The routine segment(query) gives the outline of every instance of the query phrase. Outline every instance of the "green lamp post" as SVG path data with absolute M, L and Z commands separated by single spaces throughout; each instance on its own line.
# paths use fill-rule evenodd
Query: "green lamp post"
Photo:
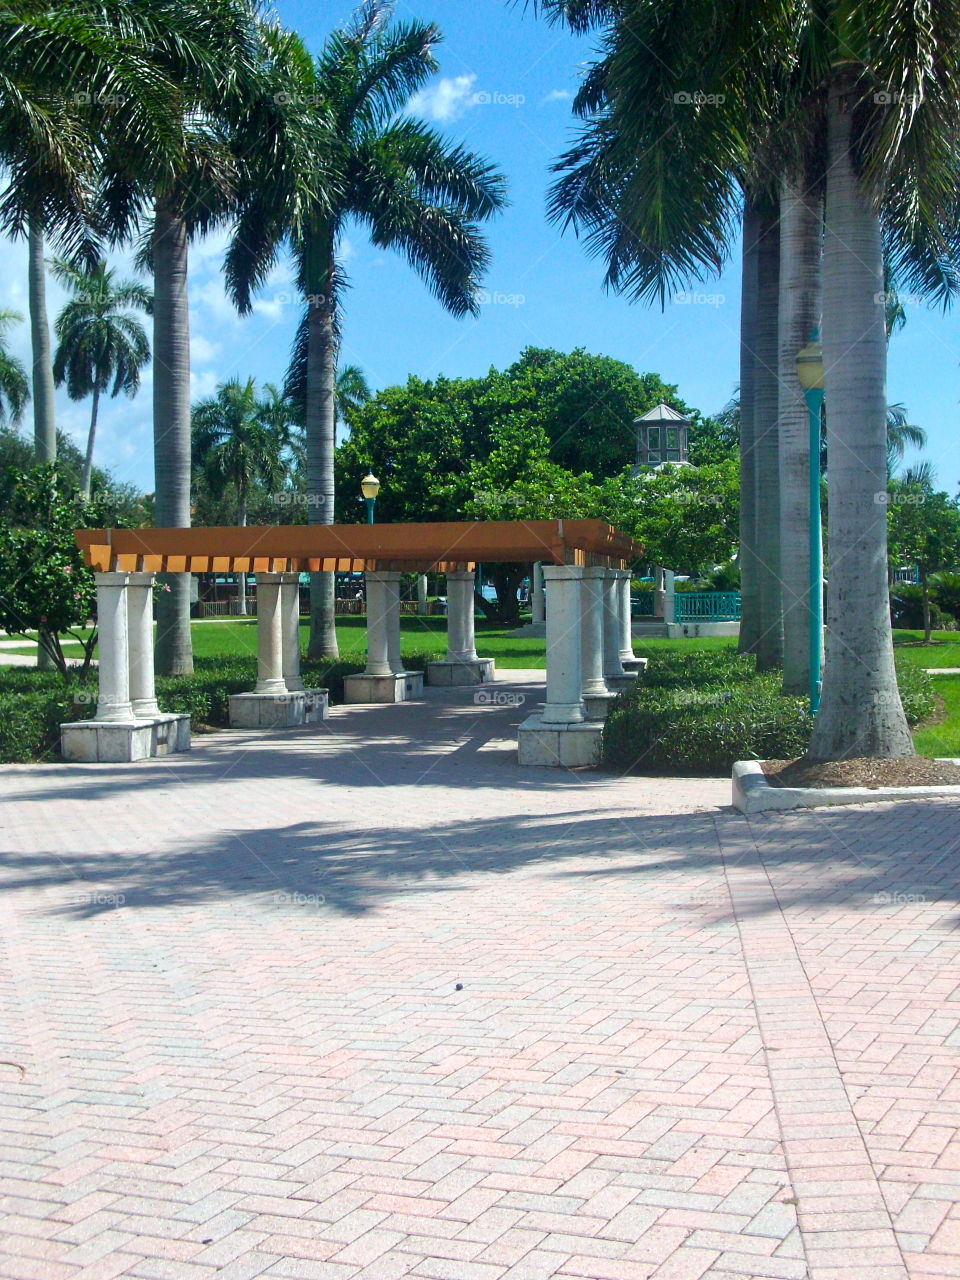
M 380 488 L 380 481 L 370 471 L 361 482 L 361 492 L 366 505 L 367 513 L 367 521 L 371 526 L 374 522 L 374 507 Z
M 797 374 L 808 410 L 809 432 L 809 563 L 810 585 L 809 628 L 809 712 L 814 717 L 819 709 L 822 678 L 823 595 L 823 553 L 822 546 L 820 468 L 821 417 L 824 398 L 824 371 L 819 329 L 815 328 L 808 343 L 798 354 L 796 362 Z

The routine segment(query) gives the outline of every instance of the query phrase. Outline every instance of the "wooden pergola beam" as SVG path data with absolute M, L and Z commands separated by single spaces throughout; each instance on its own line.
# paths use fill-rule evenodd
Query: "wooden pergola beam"
M 540 562 L 556 564 L 599 564 L 620 568 L 643 554 L 640 545 L 601 520 L 462 522 L 362 525 L 286 525 L 282 526 L 114 529 L 77 530 L 75 538 L 87 564 L 96 571 L 181 573 L 398 570 L 404 572 L 449 572 L 473 568 L 478 562 Z

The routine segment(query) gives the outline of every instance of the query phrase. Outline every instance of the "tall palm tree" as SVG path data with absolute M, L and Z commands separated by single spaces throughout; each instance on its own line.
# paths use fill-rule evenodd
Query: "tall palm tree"
M 352 413 L 371 400 L 372 394 L 369 384 L 364 373 L 360 367 L 354 364 L 341 366 L 337 374 L 334 399 L 336 420 L 349 426 Z
M 477 277 L 487 264 L 488 252 L 477 225 L 505 205 L 503 178 L 485 161 L 460 146 L 453 146 L 425 124 L 399 113 L 410 97 L 437 69 L 432 50 L 441 37 L 435 26 L 418 21 L 389 22 L 393 5 L 382 0 L 367 0 L 347 27 L 330 36 L 316 61 L 309 60 L 299 42 L 287 40 L 285 69 L 291 74 L 284 90 L 302 116 L 314 115 L 323 130 L 319 139 L 293 135 L 276 143 L 253 169 L 227 260 L 227 284 L 241 313 L 250 309 L 251 298 L 286 244 L 292 249 L 306 308 L 294 346 L 287 389 L 304 388 L 307 471 L 308 518 L 315 523 L 334 523 L 335 402 L 339 320 L 345 281 L 337 256 L 340 234 L 350 218 L 366 226 L 375 245 L 400 251 L 454 316 L 477 311 Z M 332 574 L 312 574 L 310 656 L 337 656 Z M 313 189 L 293 186 L 290 172 L 306 176 Z
M 131 397 L 139 390 L 141 371 L 150 359 L 150 347 L 146 332 L 132 311 L 151 314 L 153 302 L 150 292 L 140 282 L 115 279 L 115 272 L 102 261 L 91 271 L 81 271 L 62 259 L 55 259 L 52 273 L 73 295 L 59 315 L 55 327 L 58 346 L 52 365 L 56 386 L 66 385 L 69 398 L 77 400 L 92 396 L 91 417 L 81 479 L 81 490 L 85 498 L 90 497 L 91 477 L 100 398 L 105 394 L 115 397 L 122 392 Z
M 276 488 L 282 479 L 284 468 L 282 455 L 289 443 L 289 408 L 286 416 L 282 415 L 283 400 L 276 387 L 268 386 L 263 397 L 258 397 L 254 380 L 249 377 L 243 384 L 235 377 L 219 387 L 215 395 L 194 404 L 191 417 L 193 449 L 196 462 L 204 471 L 213 493 L 220 497 L 231 484 L 237 493 L 237 525 L 247 526 L 249 495 L 252 486 L 257 480 Z M 246 573 L 239 576 L 239 613 L 246 615 Z
M 927 445 L 927 433 L 923 428 L 908 421 L 906 405 L 901 403 L 887 405 L 886 420 L 886 446 L 888 475 L 892 475 L 904 457 L 908 448 L 921 449 Z
M 256 61 L 254 10 L 245 0 L 151 0 L 153 35 L 148 51 L 151 70 L 171 85 L 166 112 L 156 127 L 132 134 L 120 118 L 107 122 L 98 213 L 115 242 L 142 232 L 139 263 L 153 271 L 153 372 L 155 518 L 159 527 L 190 526 L 190 367 L 187 277 L 190 241 L 220 224 L 232 211 L 238 168 L 229 139 L 229 129 L 249 92 Z M 156 667 L 163 675 L 192 672 L 189 578 L 170 574 L 157 604 Z
M 30 388 L 26 369 L 22 362 L 7 349 L 7 337 L 11 327 L 22 322 L 23 317 L 16 311 L 4 309 L 0 311 L 0 425 L 4 425 L 9 421 L 19 425 L 30 396 Z

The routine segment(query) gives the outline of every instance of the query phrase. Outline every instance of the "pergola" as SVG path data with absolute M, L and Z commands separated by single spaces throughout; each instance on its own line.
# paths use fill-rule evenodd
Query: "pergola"
M 96 574 L 99 626 L 99 695 L 95 719 L 62 727 L 64 756 L 84 760 L 129 760 L 186 748 L 190 736 L 183 717 L 162 716 L 157 707 L 154 684 L 152 587 L 157 573 L 252 572 L 257 576 L 258 678 L 254 691 L 230 697 L 230 725 L 248 728 L 302 724 L 326 716 L 326 691 L 305 689 L 299 672 L 299 574 L 306 571 L 364 572 L 367 602 L 367 660 L 365 672 L 344 680 L 347 702 L 397 702 L 420 695 L 424 673 L 404 671 L 400 654 L 399 580 L 402 573 L 439 572 L 447 576 L 448 631 L 446 660 L 427 665 L 428 684 L 477 685 L 493 677 L 493 661 L 477 656 L 474 629 L 474 576 L 477 563 L 538 562 L 548 585 L 546 701 L 541 713 L 521 725 L 521 762 L 524 756 L 525 729 L 548 735 L 546 751 L 557 760 L 529 759 L 528 763 L 584 763 L 585 730 L 595 753 L 596 732 L 617 689 L 635 677 L 640 664 L 631 650 L 628 562 L 641 555 L 641 546 L 600 520 L 574 520 L 348 525 L 79 530 L 75 537 L 85 560 Z M 555 737 L 576 730 L 573 738 Z

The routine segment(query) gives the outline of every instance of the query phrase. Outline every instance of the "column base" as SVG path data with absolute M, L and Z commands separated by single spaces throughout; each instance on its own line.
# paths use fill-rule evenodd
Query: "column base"
M 458 661 L 445 660 L 429 662 L 426 669 L 426 684 L 430 686 L 442 687 L 479 685 L 495 679 L 495 660 L 491 658 L 481 658 L 476 660 Z
M 583 694 L 586 721 L 601 721 L 605 719 L 613 702 L 618 695 L 613 691 L 603 694 Z
M 604 679 L 610 690 L 614 692 L 620 692 L 633 687 L 640 674 L 639 670 L 619 676 L 605 676 Z
M 634 657 L 630 658 L 625 658 L 621 657 L 621 665 L 628 674 L 635 673 L 641 676 L 644 672 L 649 660 L 647 657 Z
M 228 696 L 230 728 L 257 729 L 271 729 L 297 727 L 325 720 L 328 713 L 328 691 L 324 689 L 309 689 L 283 694 L 265 694 L 247 693 Z
M 360 674 L 350 675 L 344 678 L 344 702 L 353 704 L 394 703 L 408 701 L 422 697 L 424 677 L 424 672 L 402 672 L 383 676 Z
M 61 725 L 61 754 L 64 761 L 90 763 L 128 763 L 151 758 L 155 753 L 155 726 L 153 721 L 116 722 L 102 721 L 78 721 Z
M 539 714 L 532 714 L 518 726 L 518 754 L 520 767 L 578 767 L 593 766 L 598 764 L 602 722 L 598 721 L 572 724 L 546 724 Z

